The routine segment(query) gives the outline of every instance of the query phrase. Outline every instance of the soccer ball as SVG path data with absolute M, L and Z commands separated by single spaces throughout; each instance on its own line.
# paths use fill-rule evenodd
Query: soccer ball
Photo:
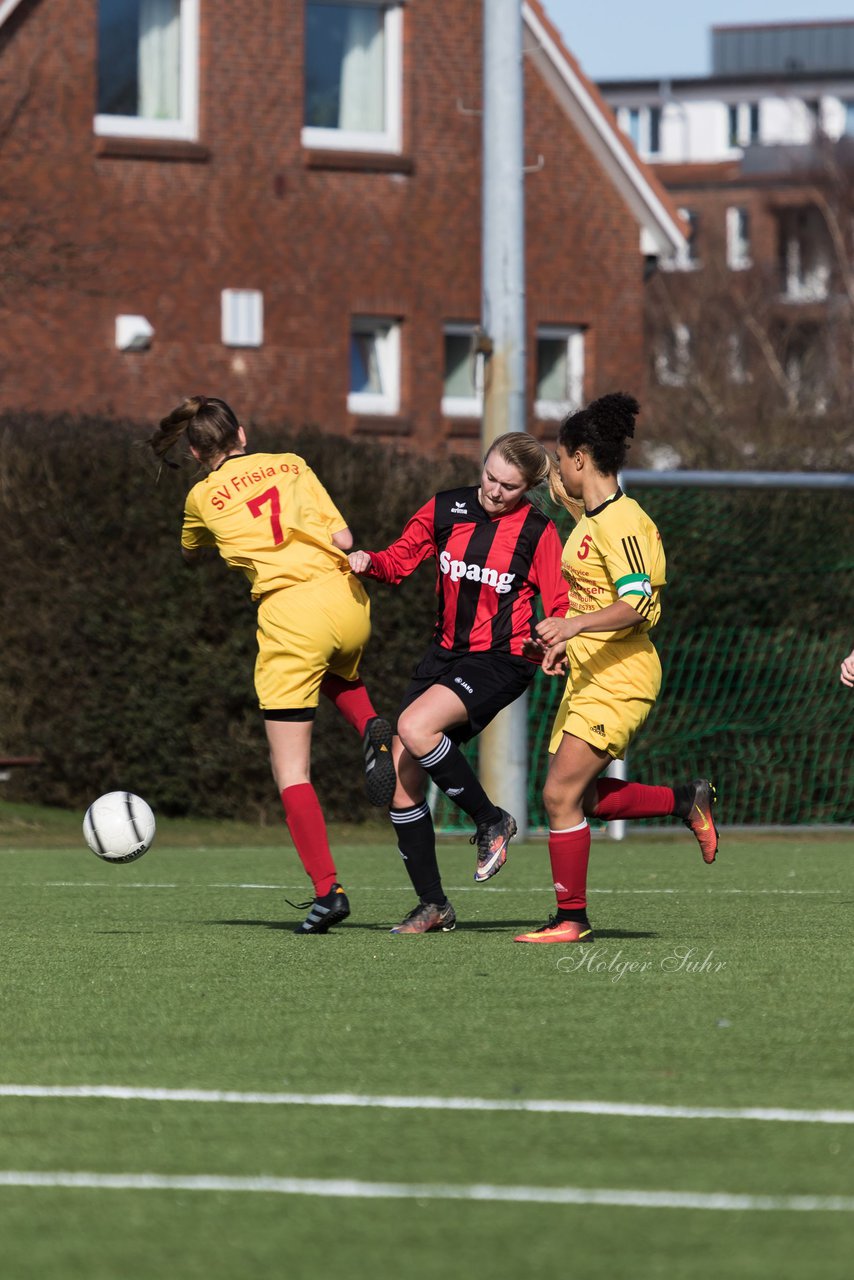
M 150 806 L 140 796 L 124 791 L 116 791 L 102 795 L 96 799 L 86 812 L 83 823 L 83 835 L 89 847 L 98 857 L 112 863 L 130 863 L 141 857 L 152 844 L 155 833 L 155 818 Z

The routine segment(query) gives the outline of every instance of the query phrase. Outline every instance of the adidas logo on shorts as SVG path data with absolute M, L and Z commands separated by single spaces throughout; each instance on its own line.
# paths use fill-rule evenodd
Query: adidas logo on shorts
M 599 724 L 591 727 L 591 732 L 592 732 L 603 737 L 605 736 L 605 729 L 603 724 Z

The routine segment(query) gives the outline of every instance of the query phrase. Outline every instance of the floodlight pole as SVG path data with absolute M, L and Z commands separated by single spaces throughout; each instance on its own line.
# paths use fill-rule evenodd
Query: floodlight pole
M 482 317 L 481 322 L 486 349 L 481 443 L 485 454 L 494 439 L 505 432 L 526 430 L 525 360 L 524 98 L 523 93 L 522 7 L 519 0 L 483 0 L 483 28 Z M 480 777 L 490 798 L 515 815 L 520 839 L 526 837 L 528 825 L 527 798 L 528 757 L 527 746 L 527 697 L 522 697 L 502 712 L 480 737 Z

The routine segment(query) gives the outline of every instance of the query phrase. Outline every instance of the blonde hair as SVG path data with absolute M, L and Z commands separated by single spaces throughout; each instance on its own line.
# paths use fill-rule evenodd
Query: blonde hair
M 548 481 L 550 495 L 554 503 L 563 507 L 572 517 L 576 524 L 585 510 L 583 500 L 570 497 L 565 488 L 561 479 L 559 468 L 556 459 L 552 459 Z
M 544 446 L 527 432 L 519 431 L 504 434 L 496 438 L 489 447 L 484 459 L 484 465 L 494 451 L 508 464 L 516 467 L 522 476 L 527 490 L 534 488 L 549 479 L 554 464 Z
M 164 458 L 184 434 L 197 454 L 202 465 L 210 470 L 216 458 L 240 446 L 239 435 L 240 425 L 232 409 L 224 400 L 197 395 L 186 398 L 160 421 L 159 426 L 149 439 L 148 444 L 158 458 Z

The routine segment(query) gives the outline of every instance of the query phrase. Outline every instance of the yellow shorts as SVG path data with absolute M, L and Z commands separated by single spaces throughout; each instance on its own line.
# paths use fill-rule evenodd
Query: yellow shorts
M 366 592 L 356 577 L 336 571 L 309 582 L 272 592 L 261 599 L 258 608 L 258 655 L 255 668 L 255 685 L 260 707 L 265 710 L 294 710 L 318 706 L 320 683 L 329 671 L 348 681 L 357 680 L 360 661 L 370 635 L 370 604 Z
M 554 721 L 549 748 L 550 754 L 557 751 L 565 733 L 572 734 L 617 759 L 622 759 L 631 740 L 644 723 L 656 700 L 661 684 L 661 665 L 656 651 L 646 634 L 617 641 L 597 642 L 589 636 L 575 637 L 568 648 L 569 668 L 567 684 Z

